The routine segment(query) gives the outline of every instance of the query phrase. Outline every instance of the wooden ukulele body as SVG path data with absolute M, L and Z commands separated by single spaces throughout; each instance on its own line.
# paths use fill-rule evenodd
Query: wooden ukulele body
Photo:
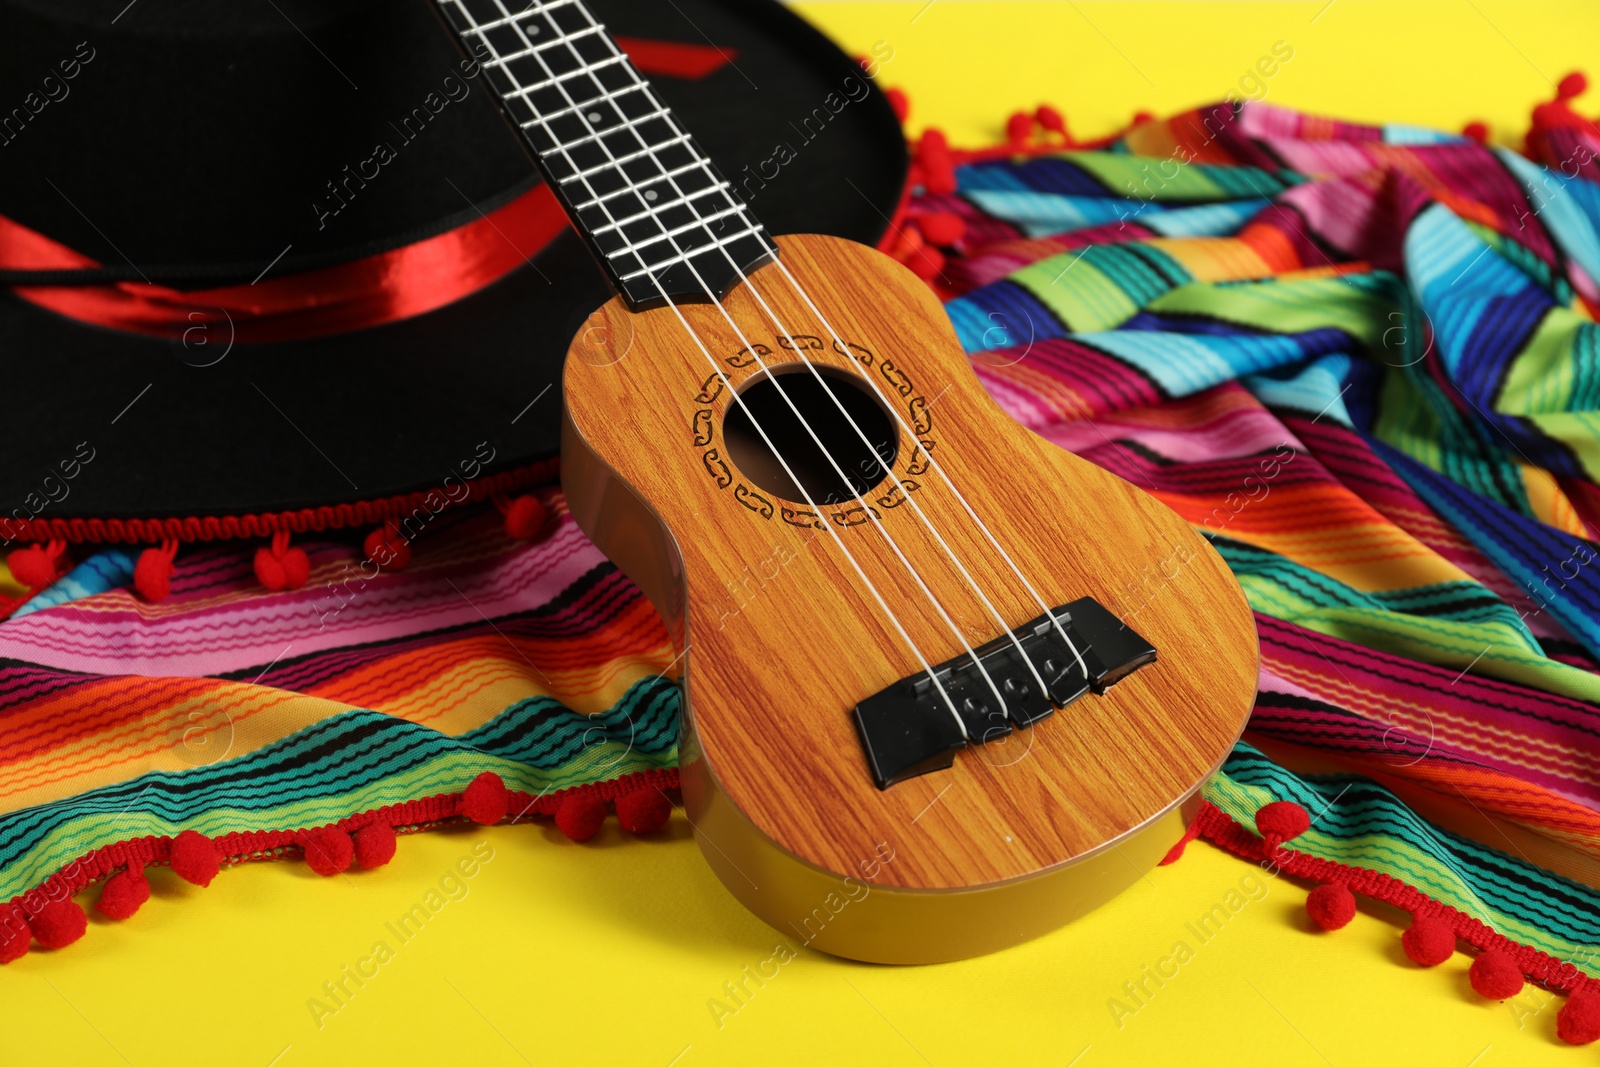
M 774 265 L 763 266 L 722 301 L 632 312 L 618 299 L 601 308 L 572 344 L 566 364 L 562 478 L 572 512 L 585 532 L 635 580 L 664 616 L 681 652 L 685 700 L 680 744 L 685 806 L 707 860 L 733 895 L 788 938 L 837 955 L 878 962 L 933 962 L 974 956 L 1028 940 L 1096 907 L 1145 874 L 1180 836 L 1204 784 L 1242 732 L 1257 686 L 1255 625 L 1238 584 L 1206 541 L 1156 499 L 1018 426 L 977 381 L 936 298 L 905 268 L 875 251 L 831 237 L 779 238 L 782 262 L 810 300 Z M 929 664 L 957 658 L 965 648 L 911 573 L 913 568 L 972 648 L 1002 635 L 990 607 L 1012 628 L 1040 615 L 1039 603 L 967 512 L 951 482 L 1051 609 L 1090 595 L 1157 647 L 1158 661 L 1010 736 L 961 749 L 952 767 L 877 788 L 851 714 L 857 703 L 923 668 L 867 585 L 875 589 Z M 803 356 L 816 364 L 872 379 L 898 419 L 894 473 L 914 494 L 921 516 L 891 478 L 865 493 L 882 524 L 850 512 L 855 501 L 813 509 L 765 490 L 731 458 L 724 422 L 736 392 L 765 377 L 753 355 L 775 369 Z

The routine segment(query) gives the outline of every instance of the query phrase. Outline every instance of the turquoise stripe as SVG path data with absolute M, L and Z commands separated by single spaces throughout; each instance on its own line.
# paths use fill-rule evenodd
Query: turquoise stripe
M 252 828 L 274 809 L 328 802 L 347 814 L 352 793 L 369 807 L 398 802 L 390 783 L 397 778 L 424 772 L 431 794 L 459 790 L 482 769 L 497 769 L 514 788 L 539 791 L 676 763 L 678 684 L 658 677 L 637 682 L 610 711 L 591 717 L 577 713 L 546 697 L 521 701 L 475 730 L 454 738 L 404 719 L 367 710 L 344 712 L 240 757 L 179 772 L 152 772 L 64 800 L 0 816 L 0 899 L 32 884 L 30 871 L 51 871 L 83 852 L 134 836 L 200 824 L 226 831 L 243 814 Z M 116 837 L 86 837 L 71 827 L 96 826 L 105 834 L 108 815 Z
M 1122 200 L 1106 198 L 1071 197 L 1033 191 L 975 189 L 963 191 L 966 197 L 987 213 L 1016 225 L 1029 237 L 1038 237 L 1140 217 L 1156 214 L 1163 210 L 1158 204 L 1148 203 L 1135 207 Z
M 1248 390 L 1270 408 L 1295 410 L 1319 421 L 1325 420 L 1352 429 L 1354 425 L 1343 396 L 1353 361 L 1349 355 L 1331 354 L 1313 361 L 1302 370 L 1288 378 L 1277 378 L 1264 375 L 1250 375 L 1242 382 Z
M 132 584 L 137 556 L 131 551 L 119 548 L 98 551 L 73 568 L 64 576 L 19 607 L 10 617 L 17 618 L 42 609 L 53 607 Z
M 1313 837 L 1298 839 L 1292 847 L 1328 859 L 1393 872 L 1407 859 L 1384 842 L 1388 837 L 1430 857 L 1439 867 L 1438 875 L 1455 882 L 1463 892 L 1495 911 L 1576 945 L 1600 945 L 1600 892 L 1425 823 L 1389 791 L 1366 778 L 1352 775 L 1299 776 L 1273 763 L 1248 744 L 1240 743 L 1224 764 L 1223 774 L 1237 783 L 1262 789 L 1276 799 L 1293 800 L 1314 816 L 1314 830 L 1338 842 L 1338 850 L 1319 847 Z M 1250 826 L 1254 811 L 1239 810 L 1234 798 L 1210 788 L 1207 793 L 1235 818 Z

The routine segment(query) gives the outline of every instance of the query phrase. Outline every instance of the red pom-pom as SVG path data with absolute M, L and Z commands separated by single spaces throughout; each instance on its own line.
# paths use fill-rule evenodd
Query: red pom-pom
M 515 539 L 531 539 L 538 535 L 545 525 L 548 513 L 547 508 L 538 498 L 530 495 L 524 495 L 511 500 L 505 512 L 505 527 L 507 535 Z
M 1486 144 L 1489 138 L 1489 127 L 1481 121 L 1474 121 L 1466 124 L 1462 129 L 1462 135 L 1479 144 Z
M 1048 105 L 1042 105 L 1035 111 L 1035 119 L 1041 127 L 1049 131 L 1065 133 L 1066 128 L 1065 117 L 1056 109 Z
M 635 834 L 644 834 L 654 832 L 665 826 L 671 816 L 672 804 L 659 789 L 649 788 L 626 793 L 616 799 L 615 806 L 618 822 L 625 831 Z
M 63 573 L 62 563 L 65 557 L 65 544 L 53 542 L 50 546 L 32 545 L 10 552 L 6 561 L 12 576 L 16 581 L 32 590 L 44 589 L 54 583 Z
M 1341 883 L 1331 883 L 1317 886 L 1308 895 L 1306 902 L 1307 913 L 1314 923 L 1324 930 L 1338 930 L 1349 924 L 1356 912 L 1356 900 L 1348 887 Z
M 478 824 L 487 825 L 498 823 L 508 813 L 510 801 L 509 791 L 500 776 L 492 772 L 483 772 L 472 781 L 464 792 L 462 800 L 461 813 Z
M 945 211 L 935 211 L 919 217 L 917 221 L 926 239 L 933 244 L 947 247 L 956 243 L 965 234 L 966 224 L 958 215 Z
M 1557 1015 L 1557 1031 L 1562 1040 L 1574 1045 L 1590 1044 L 1600 1038 L 1600 993 L 1588 988 L 1580 988 L 1572 993 Z
M 302 844 L 307 865 L 316 873 L 325 877 L 340 873 L 348 869 L 354 857 L 354 845 L 349 834 L 335 826 L 325 826 L 307 833 Z
M 901 90 L 897 88 L 892 88 L 885 91 L 885 97 L 897 119 L 903 126 L 909 116 L 909 101 L 907 95 Z
M 205 836 L 193 830 L 185 830 L 175 837 L 169 848 L 169 863 L 173 871 L 186 881 L 202 887 L 208 886 L 220 870 L 220 858 L 213 842 Z
M 1587 90 L 1588 86 L 1586 75 L 1580 71 L 1573 71 L 1562 78 L 1557 87 L 1557 98 L 1564 100 L 1571 99 L 1583 94 Z
M 134 864 L 112 876 L 104 885 L 95 906 L 102 915 L 115 920 L 124 920 L 133 916 L 150 897 L 152 888 L 143 872 L 142 865 Z
M 942 252 L 931 246 L 923 246 L 904 260 L 906 266 L 915 274 L 925 282 L 931 281 L 940 275 L 946 263 L 946 258 Z
M 303 587 L 309 576 L 310 566 L 308 558 L 302 549 L 289 546 L 287 534 L 280 533 L 275 535 L 270 546 L 258 549 L 254 558 L 254 571 L 260 584 L 269 591 L 295 590 Z
M 1519 967 L 1510 954 L 1499 950 L 1490 950 L 1477 957 L 1469 969 L 1469 979 L 1473 988 L 1481 995 L 1491 1000 L 1505 1000 L 1518 994 L 1524 986 L 1524 977 Z
M 364 869 L 374 869 L 388 863 L 395 855 L 397 844 L 396 836 L 393 828 L 386 823 L 371 823 L 358 830 L 354 836 L 354 853 L 356 862 Z
M 556 812 L 555 823 L 564 835 L 574 841 L 585 841 L 596 835 L 603 824 L 607 813 L 606 803 L 598 797 L 591 795 L 574 795 L 565 799 Z
M 1301 805 L 1292 801 L 1275 801 L 1265 805 L 1256 812 L 1255 820 L 1257 829 L 1262 837 L 1272 839 L 1279 843 L 1289 840 L 1306 831 L 1310 824 L 1309 815 Z
M 921 169 L 924 188 L 930 195 L 947 195 L 955 192 L 957 185 L 953 163 L 947 139 L 943 132 L 937 128 L 929 128 L 924 131 L 918 143 L 917 161 Z
M 923 187 L 929 195 L 943 196 L 955 193 L 958 187 L 953 163 L 946 157 L 933 166 L 925 166 L 923 170 Z
M 6 911 L 0 918 L 0 964 L 10 963 L 26 955 L 30 946 L 31 932 L 16 911 Z
M 54 949 L 63 948 L 78 940 L 87 930 L 87 917 L 81 906 L 72 899 L 50 902 L 29 920 L 34 936 L 43 947 Z
M 1009 115 L 1006 125 L 1007 142 L 1013 145 L 1024 144 L 1031 138 L 1034 127 L 1034 117 L 1021 111 Z
M 411 549 L 408 541 L 387 525 L 373 530 L 364 538 L 363 549 L 366 556 L 382 570 L 391 571 L 403 571 L 411 562 Z
M 147 602 L 158 602 L 165 599 L 170 594 L 170 580 L 172 569 L 171 558 L 160 548 L 146 548 L 138 557 L 134 574 L 134 587 Z
M 1402 938 L 1402 947 L 1409 958 L 1420 965 L 1428 967 L 1436 966 L 1448 960 L 1454 953 L 1457 939 L 1454 930 L 1443 920 L 1429 915 L 1416 915 Z

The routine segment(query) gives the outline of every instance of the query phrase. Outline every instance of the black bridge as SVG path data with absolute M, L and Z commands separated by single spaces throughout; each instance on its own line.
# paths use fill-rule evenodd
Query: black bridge
M 854 717 L 872 775 L 880 790 L 905 779 L 951 767 L 957 748 L 1006 736 L 1015 729 L 1030 726 L 1091 690 L 1098 694 L 1137 669 L 1156 660 L 1156 649 L 1091 597 L 1084 597 L 1039 617 L 974 650 L 983 670 L 965 653 L 936 666 L 933 672 L 949 703 L 924 670 L 903 679 L 855 706 Z M 990 679 L 1004 698 L 1005 710 L 997 708 Z M 1082 665 L 1062 637 L 1063 630 L 1082 657 Z M 966 729 L 965 737 L 951 713 L 951 702 Z

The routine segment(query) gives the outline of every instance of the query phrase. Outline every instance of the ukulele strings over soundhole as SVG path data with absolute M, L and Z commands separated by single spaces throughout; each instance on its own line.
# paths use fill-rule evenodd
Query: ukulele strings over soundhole
M 761 490 L 803 506 L 808 498 L 817 505 L 836 505 L 867 495 L 888 478 L 899 453 L 895 421 L 872 393 L 871 387 L 856 376 L 826 365 L 815 365 L 816 373 L 802 364 L 786 364 L 752 377 L 725 411 L 723 434 L 729 457 L 740 472 Z

